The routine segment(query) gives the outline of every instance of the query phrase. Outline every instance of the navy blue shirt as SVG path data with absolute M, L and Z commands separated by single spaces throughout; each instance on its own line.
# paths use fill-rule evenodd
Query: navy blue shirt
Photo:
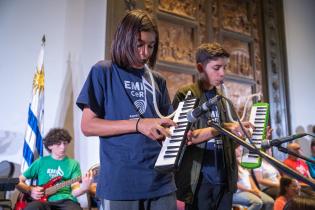
M 204 154 L 203 164 L 202 167 L 202 171 L 203 175 L 208 182 L 212 184 L 222 184 L 226 183 L 226 174 L 224 158 L 223 147 L 222 141 L 220 137 L 221 136 L 218 136 L 214 138 L 209 140 L 206 145 L 206 150 Z M 209 113 L 208 114 L 208 118 L 212 121 L 218 124 L 220 124 L 220 118 L 218 110 L 218 107 L 215 103 L 211 108 Z M 206 92 L 205 93 L 207 100 L 211 99 L 212 98 L 216 95 L 216 93 L 215 89 L 213 89 Z
M 176 188 L 174 183 L 173 174 L 162 174 L 155 171 L 153 167 L 161 149 L 159 142 L 151 139 L 140 133 L 130 133 L 105 137 L 100 137 L 100 172 L 97 190 L 97 197 L 112 200 L 135 200 L 158 197 L 174 192 Z M 152 86 L 148 74 L 145 69 L 122 69 L 114 64 L 103 62 L 96 63 L 92 68 L 77 100 L 77 105 L 82 109 L 87 106 L 100 118 L 110 120 L 130 120 L 141 117 L 146 118 L 157 118 L 154 108 L 152 93 Z M 161 113 L 165 115 L 172 111 L 165 80 L 157 74 L 153 74 L 155 80 L 157 104 Z

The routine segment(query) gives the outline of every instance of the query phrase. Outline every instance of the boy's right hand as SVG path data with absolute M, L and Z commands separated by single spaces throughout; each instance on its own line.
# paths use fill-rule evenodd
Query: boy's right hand
M 177 125 L 175 122 L 168 118 L 160 118 L 162 119 L 156 118 L 141 118 L 139 122 L 138 123 L 138 131 L 150 138 L 154 140 L 162 140 L 166 137 L 169 137 L 170 135 L 169 129 L 168 128 L 172 126 L 176 126 Z

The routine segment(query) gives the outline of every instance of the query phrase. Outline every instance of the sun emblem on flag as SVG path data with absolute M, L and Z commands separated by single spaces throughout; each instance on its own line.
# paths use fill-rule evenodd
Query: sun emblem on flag
M 33 88 L 36 90 L 42 91 L 44 88 L 44 69 L 39 70 L 41 71 L 37 71 L 34 77 L 33 84 Z

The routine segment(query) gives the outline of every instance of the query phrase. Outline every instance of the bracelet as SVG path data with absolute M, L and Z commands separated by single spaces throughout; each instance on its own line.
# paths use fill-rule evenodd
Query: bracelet
M 137 122 L 136 123 L 136 132 L 139 132 L 138 127 L 139 122 L 141 118 L 138 118 Z

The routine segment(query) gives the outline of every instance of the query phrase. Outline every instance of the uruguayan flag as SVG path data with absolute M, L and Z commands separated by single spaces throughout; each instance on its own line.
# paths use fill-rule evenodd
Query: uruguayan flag
M 32 163 L 36 159 L 40 156 L 43 156 L 43 141 L 42 137 L 44 114 L 44 64 L 43 66 L 44 51 L 45 37 L 43 37 L 43 41 L 38 59 L 36 70 L 33 81 L 32 98 L 31 102 L 29 106 L 28 115 L 28 121 L 24 139 L 23 154 L 23 158 L 21 166 L 21 172 L 23 173 Z

